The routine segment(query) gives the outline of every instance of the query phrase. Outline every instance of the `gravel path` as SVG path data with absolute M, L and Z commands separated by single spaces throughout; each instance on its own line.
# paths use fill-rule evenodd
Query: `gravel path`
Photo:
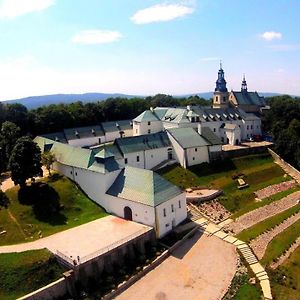
M 237 218 L 235 222 L 229 224 L 227 228 L 237 234 L 243 230 L 248 228 L 264 220 L 288 209 L 298 204 L 300 197 L 300 191 L 298 191 L 285 197 L 280 200 L 274 202 L 264 206 L 256 209 Z
M 258 199 L 263 199 L 271 196 L 280 192 L 288 190 L 292 188 L 296 185 L 296 181 L 294 180 L 290 180 L 292 181 L 283 182 L 269 186 L 260 190 L 255 192 L 256 197 L 260 198 Z
M 262 234 L 253 240 L 251 241 L 250 246 L 258 258 L 259 260 L 263 258 L 264 255 L 268 245 L 271 241 L 271 240 L 290 226 L 300 219 L 300 212 L 298 212 L 298 213 L 293 216 L 292 216 L 277 226 L 272 230 L 266 232 Z

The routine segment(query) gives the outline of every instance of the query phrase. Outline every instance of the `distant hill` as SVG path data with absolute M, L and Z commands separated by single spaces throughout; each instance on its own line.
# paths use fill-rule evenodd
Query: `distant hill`
M 46 105 L 64 103 L 66 104 L 74 102 L 81 101 L 84 103 L 102 101 L 107 99 L 111 97 L 117 97 L 132 98 L 136 96 L 114 93 L 110 94 L 106 93 L 86 93 L 84 94 L 56 94 L 52 95 L 34 96 L 24 98 L 2 101 L 5 103 L 10 104 L 17 103 L 21 103 L 29 109 L 34 109 Z
M 21 103 L 29 109 L 34 109 L 43 106 L 53 104 L 65 103 L 66 104 L 74 102 L 81 101 L 84 103 L 102 101 L 112 97 L 132 98 L 135 97 L 143 97 L 145 96 L 129 95 L 117 93 L 86 93 L 84 94 L 57 94 L 53 95 L 33 96 L 24 98 L 2 101 L 5 103 L 11 104 L 16 103 Z M 202 93 L 196 93 L 194 94 L 178 95 L 174 97 L 188 97 L 193 95 L 197 95 L 205 99 L 209 99 L 213 97 L 213 92 L 206 92 Z M 258 93 L 262 96 L 267 97 L 281 95 L 276 93 Z

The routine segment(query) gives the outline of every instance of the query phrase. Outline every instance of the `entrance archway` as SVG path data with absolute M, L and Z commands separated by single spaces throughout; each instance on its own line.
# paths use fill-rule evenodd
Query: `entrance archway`
M 132 211 L 130 207 L 126 206 L 125 208 L 124 206 L 124 219 L 127 220 L 132 221 Z

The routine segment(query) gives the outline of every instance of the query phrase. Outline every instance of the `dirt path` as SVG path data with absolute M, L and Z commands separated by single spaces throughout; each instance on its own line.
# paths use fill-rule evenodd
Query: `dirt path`
M 235 222 L 233 222 L 227 226 L 227 228 L 237 234 L 243 230 L 248 228 L 266 219 L 284 211 L 298 204 L 300 197 L 300 191 L 298 191 L 285 197 L 280 200 L 274 202 L 254 210 L 241 216 L 241 217 L 237 218 Z
M 250 246 L 253 250 L 259 260 L 263 258 L 264 255 L 268 245 L 272 240 L 275 237 L 286 229 L 300 219 L 300 212 L 292 216 L 277 226 L 272 230 L 266 232 L 262 234 L 253 240 L 251 241 Z
M 172 300 L 183 299 L 188 300 L 197 299 L 214 300 L 221 299 L 227 290 L 235 273 L 237 266 L 237 254 L 235 250 L 235 246 L 225 242 L 218 238 L 197 232 L 194 237 L 190 238 L 169 257 L 156 268 L 138 281 L 115 299 L 122 300 L 132 299 L 155 300 Z
M 277 261 L 272 263 L 270 266 L 273 269 L 275 269 L 283 263 L 284 263 L 286 259 L 288 259 L 291 254 L 300 246 L 300 236 L 295 242 L 288 250 L 285 254 L 281 255 Z
M 26 240 L 26 236 L 21 226 L 18 221 L 15 217 L 11 212 L 9 209 L 7 211 L 10 218 L 17 226 L 19 230 Z

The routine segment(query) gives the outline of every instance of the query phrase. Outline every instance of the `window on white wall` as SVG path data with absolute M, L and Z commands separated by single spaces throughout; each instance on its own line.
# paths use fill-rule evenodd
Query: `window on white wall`
M 152 125 L 151 124 L 150 120 L 148 123 L 148 126 Z
M 181 208 L 181 201 L 179 199 L 178 205 L 179 203 L 179 208 Z
M 171 204 L 171 211 L 174 212 L 174 206 L 175 205 Z
M 195 148 L 195 152 L 197 152 L 197 150 L 199 149 Z
M 126 157 L 124 160 L 125 165 L 126 164 L 128 163 L 128 159 Z
M 164 207 L 163 212 L 164 217 L 166 217 L 166 209 Z
M 136 158 L 137 163 L 138 162 L 140 161 L 140 157 L 138 155 Z
M 148 129 L 148 134 L 151 134 L 151 129 Z
M 213 128 L 213 131 L 216 132 L 216 128 Z

